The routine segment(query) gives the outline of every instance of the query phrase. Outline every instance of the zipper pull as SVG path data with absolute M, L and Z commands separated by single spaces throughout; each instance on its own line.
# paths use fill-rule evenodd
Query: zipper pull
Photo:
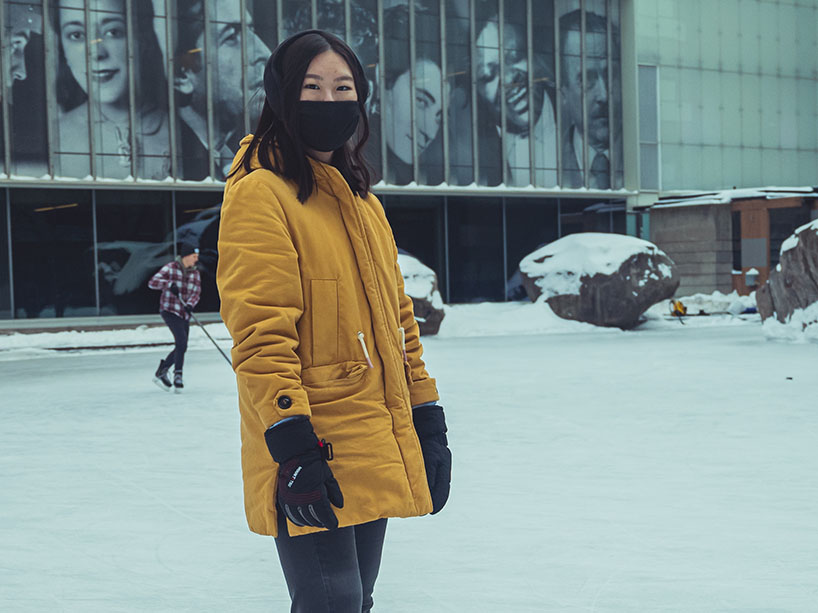
M 357 336 L 358 340 L 362 347 L 367 363 L 369 368 L 373 368 L 374 366 L 370 358 L 370 356 L 364 340 L 364 335 L 362 331 L 358 331 Z
M 408 364 L 408 355 L 406 349 L 406 344 L 405 331 L 403 327 L 398 328 L 400 334 L 401 340 L 402 350 L 404 362 Z

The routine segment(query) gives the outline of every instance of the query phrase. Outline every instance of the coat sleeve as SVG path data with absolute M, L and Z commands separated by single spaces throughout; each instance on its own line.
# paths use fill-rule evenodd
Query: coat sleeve
M 169 279 L 169 274 L 170 270 L 169 265 L 166 264 L 152 276 L 148 283 L 148 288 L 156 290 L 163 290 L 168 285 Z
M 405 336 L 406 359 L 408 363 L 411 379 L 409 388 L 412 406 L 433 402 L 439 400 L 435 379 L 431 378 L 422 359 L 423 349 L 420 339 L 419 327 L 414 317 L 413 305 L 411 299 L 405 292 L 403 277 L 397 262 L 397 250 L 394 246 L 396 276 L 398 287 L 398 293 L 400 304 L 400 317 Z
M 194 273 L 193 284 L 193 288 L 191 294 L 188 298 L 187 302 L 191 307 L 195 307 L 198 303 L 200 299 L 201 295 L 201 275 L 197 269 Z
M 221 316 L 233 339 L 232 359 L 245 409 L 255 412 L 265 428 L 287 417 L 311 414 L 307 395 L 301 384 L 301 365 L 296 349 L 299 344 L 297 325 L 304 309 L 298 257 L 279 202 L 271 188 L 255 178 L 254 172 L 233 185 L 226 195 L 222 208 L 218 244 L 219 255 L 217 281 L 221 302 Z

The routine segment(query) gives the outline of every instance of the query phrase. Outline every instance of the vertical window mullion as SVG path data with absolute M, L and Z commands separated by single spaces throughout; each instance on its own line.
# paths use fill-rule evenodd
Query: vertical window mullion
M 449 133 L 448 120 L 448 93 L 447 81 L 448 59 L 446 45 L 447 40 L 446 33 L 446 0 L 440 0 L 439 4 L 440 24 L 440 46 L 441 68 L 441 123 L 443 150 L 443 176 L 444 184 L 448 185 L 450 181 Z
M 215 173 L 215 167 L 214 152 L 215 148 L 214 137 L 213 104 L 213 80 L 211 60 L 211 50 L 212 40 L 210 14 L 210 2 L 213 0 L 202 0 L 203 6 L 204 46 L 205 65 L 206 101 L 207 117 L 208 167 L 209 177 L 214 177 Z
M 583 145 L 581 154 L 582 158 L 582 185 L 586 188 L 589 184 L 589 179 L 590 171 L 589 167 L 588 142 L 587 87 L 586 62 L 586 0 L 580 0 L 581 19 L 580 20 L 580 53 L 582 113 L 583 123 Z
M 173 33 L 173 20 L 170 8 L 171 0 L 164 0 L 165 8 L 164 12 L 165 18 L 165 33 L 166 61 L 168 104 L 168 120 L 170 155 L 170 173 L 174 180 L 178 179 L 176 125 L 176 104 L 174 83 L 178 60 L 175 56 L 176 45 Z
M 134 51 L 135 43 L 134 39 L 133 8 L 133 0 L 126 0 L 125 4 L 126 18 L 126 40 L 128 69 L 129 105 L 128 121 L 129 123 L 129 143 L 131 151 L 130 160 L 130 170 L 131 178 L 134 182 L 138 176 L 137 155 L 138 151 L 137 147 L 136 130 L 136 86 L 134 58 Z M 97 288 L 97 308 L 99 314 L 99 292 Z

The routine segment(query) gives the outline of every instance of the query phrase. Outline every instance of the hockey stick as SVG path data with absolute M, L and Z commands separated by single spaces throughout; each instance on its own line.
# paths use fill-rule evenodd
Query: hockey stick
M 229 358 L 218 345 L 211 335 L 207 331 L 200 321 L 196 317 L 191 311 L 190 316 L 201 329 L 214 345 L 231 367 L 232 369 L 232 363 Z
M 232 369 L 232 363 L 230 359 L 223 351 L 218 345 L 211 335 L 207 331 L 203 325 L 193 313 L 191 309 L 188 313 L 194 321 L 202 330 L 214 345 L 231 367 Z M 189 304 L 183 300 L 180 294 L 171 291 L 172 294 L 181 302 L 184 307 L 189 307 Z

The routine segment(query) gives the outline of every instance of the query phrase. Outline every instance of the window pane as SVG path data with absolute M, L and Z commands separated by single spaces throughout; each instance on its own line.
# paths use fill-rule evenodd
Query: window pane
M 597 12 L 586 11 L 585 18 L 584 62 L 586 117 L 587 151 L 589 170 L 587 177 L 589 187 L 597 189 L 609 189 L 611 185 L 611 165 L 609 112 L 609 91 L 607 37 L 607 16 L 604 4 L 596 7 Z
M 504 300 L 506 275 L 503 267 L 502 214 L 500 199 L 478 198 L 448 198 L 449 225 L 450 281 L 450 302 L 456 303 Z
M 78 190 L 11 190 L 11 209 L 13 274 L 16 318 L 91 316 L 98 314 L 96 306 L 92 214 L 89 192 Z
M 560 38 L 560 110 L 561 124 L 562 174 L 560 183 L 562 187 L 576 188 L 584 185 L 583 172 L 583 132 L 584 120 L 583 116 L 582 61 L 582 51 L 581 30 L 582 14 L 579 7 L 579 0 L 568 0 L 562 4 L 562 11 L 559 18 Z
M 162 180 L 170 176 L 170 144 L 168 94 L 168 87 L 163 50 L 166 46 L 166 17 L 154 18 L 152 10 L 153 3 L 142 1 L 133 1 L 134 59 L 133 57 L 135 92 L 134 100 L 135 104 L 134 121 L 136 135 L 137 159 L 136 176 L 141 179 Z
M 502 87 L 500 79 L 500 36 L 498 20 L 498 0 L 483 0 L 475 3 L 475 39 L 474 78 L 477 84 L 477 109 L 479 166 L 478 181 L 479 185 L 498 185 L 504 180 L 501 162 L 501 104 Z
M 524 186 L 531 184 L 531 163 L 530 144 L 531 126 L 529 109 L 534 109 L 538 119 L 542 118 L 545 89 L 541 87 L 530 93 L 537 97 L 531 101 L 529 93 L 528 41 L 526 19 L 526 6 L 524 2 L 504 3 L 504 23 L 502 47 L 503 77 L 497 101 L 501 110 L 505 112 L 505 130 L 500 132 L 503 141 L 505 166 L 503 173 L 504 181 L 507 185 Z
M 245 135 L 244 122 L 245 100 L 250 100 L 258 91 L 263 89 L 263 71 L 271 50 L 253 31 L 251 26 L 247 28 L 248 45 L 243 44 L 241 22 L 242 18 L 240 2 L 213 2 L 208 4 L 211 10 L 211 32 L 208 56 L 212 72 L 212 115 L 213 127 L 214 179 L 223 181 L 228 173 L 241 139 Z M 243 46 L 247 53 L 244 78 L 241 71 Z M 252 26 L 252 15 L 247 11 L 243 17 L 248 25 Z
M 276 7 L 275 3 L 264 0 L 248 0 L 246 3 L 248 7 L 247 22 L 248 35 L 244 41 L 249 74 L 261 72 L 263 81 L 263 69 L 270 54 L 278 43 Z M 252 78 L 248 83 L 248 124 L 244 132 L 249 133 L 254 131 L 259 119 L 265 98 L 263 83 L 253 83 Z M 263 56 L 263 60 L 259 60 L 259 56 Z
M 45 67 L 43 37 L 43 24 L 41 0 L 23 0 L 9 3 L 0 10 L 5 10 L 5 24 L 4 41 L 8 41 L 8 57 L 3 53 L 3 60 L 10 59 L 10 64 L 4 65 L 2 72 L 6 73 L 11 86 L 11 94 L 9 100 L 9 113 L 11 155 L 11 173 L 18 176 L 40 177 L 47 172 L 47 151 L 45 95 Z M 0 109 L 0 172 L 4 172 L 4 145 L 2 115 Z
M 470 47 L 469 0 L 447 0 L 446 10 L 447 62 L 446 82 L 448 99 L 449 145 L 449 183 L 457 185 L 468 185 L 474 181 L 473 163 Z
M 150 277 L 173 257 L 173 239 L 172 216 L 169 193 L 156 191 L 147 192 L 98 190 L 96 195 L 97 253 L 99 280 L 100 310 L 101 315 L 117 314 L 152 313 L 158 312 L 159 293 L 146 287 Z
M 443 204 L 443 197 L 409 196 L 385 196 L 383 200 L 387 217 L 393 230 L 397 246 L 437 272 L 440 294 L 445 297 L 446 280 L 445 275 L 445 266 Z
M 520 260 L 541 246 L 558 239 L 558 207 L 556 199 L 541 199 L 506 198 L 507 261 L 506 278 L 506 298 L 510 300 L 527 299 L 518 270 Z
M 442 98 L 443 94 L 441 68 L 439 4 L 431 4 L 426 11 L 416 4 L 415 9 L 415 30 L 416 36 L 415 59 L 415 136 L 417 140 L 418 162 L 419 167 L 418 180 L 420 184 L 437 185 L 443 182 L 443 145 L 440 130 L 442 115 Z
M 413 159 L 413 130 L 411 120 L 411 90 L 409 28 L 409 15 L 408 6 L 401 4 L 385 10 L 383 20 L 385 69 L 383 110 L 385 122 L 384 126 L 387 151 L 387 183 L 404 185 L 414 180 Z
M 200 249 L 198 268 L 202 278 L 202 295 L 196 310 L 202 312 L 217 312 L 219 308 L 218 290 L 216 284 L 216 270 L 218 259 L 217 244 L 222 196 L 222 192 L 176 192 L 176 242 L 190 242 Z
M 542 187 L 552 187 L 557 185 L 557 140 L 555 106 L 556 100 L 554 21 L 554 6 L 552 2 L 532 2 L 532 58 L 533 62 L 532 91 L 534 114 L 534 185 Z
M 190 0 L 175 0 L 177 8 L 171 29 L 172 37 L 176 114 L 176 167 L 177 177 L 184 180 L 198 181 L 204 179 L 210 175 L 209 165 L 206 90 L 207 79 L 205 55 L 204 16 L 202 2 Z
M 54 13 L 57 30 L 50 33 L 55 39 L 54 46 L 57 51 L 55 58 L 57 116 L 52 124 L 53 141 L 54 145 L 55 175 L 76 178 L 85 178 L 91 174 L 89 135 L 90 131 L 88 95 L 90 81 L 87 68 L 87 52 L 86 42 L 90 37 L 86 27 L 85 14 L 82 9 L 65 7 L 57 9 Z M 107 82 L 116 80 L 109 75 Z M 100 87 L 96 88 L 101 92 L 107 91 Z
M 373 129 L 373 122 L 381 116 L 373 114 L 378 100 L 377 83 L 379 69 L 377 15 L 377 0 L 357 0 L 350 6 L 351 16 L 350 37 L 347 41 L 360 60 L 369 86 L 369 95 L 365 105 L 370 124 L 370 135 L 366 148 L 367 159 L 372 160 L 372 152 L 376 152 L 375 159 L 380 160 L 380 130 L 378 126 Z M 379 167 L 376 174 L 379 178 L 382 171 Z
M 8 255 L 9 251 L 8 237 L 7 208 L 6 198 L 7 190 L 3 189 L 0 192 L 0 319 L 6 319 L 11 317 L 11 293 L 9 267 L 9 259 Z

